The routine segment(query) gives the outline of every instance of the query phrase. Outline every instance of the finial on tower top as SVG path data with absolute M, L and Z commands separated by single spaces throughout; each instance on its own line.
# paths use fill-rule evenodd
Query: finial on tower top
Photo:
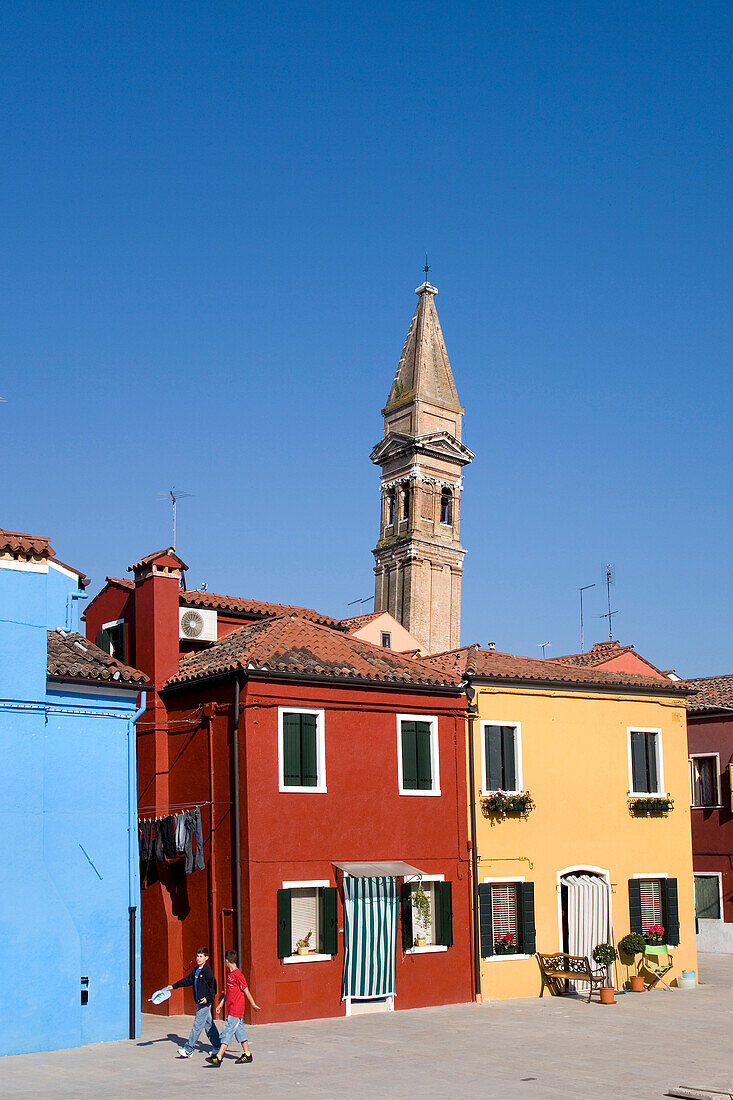
M 414 292 L 419 296 L 425 293 L 433 295 L 438 293 L 437 288 L 432 285 L 428 280 L 428 274 L 431 269 L 428 263 L 428 256 L 426 252 L 425 259 L 425 265 L 423 269 L 425 276 L 425 281 Z

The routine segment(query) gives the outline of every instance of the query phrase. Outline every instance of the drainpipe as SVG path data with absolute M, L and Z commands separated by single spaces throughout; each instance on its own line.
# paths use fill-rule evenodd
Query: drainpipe
M 128 720 L 128 909 L 129 931 L 129 1039 L 136 1039 L 137 980 L 137 954 L 136 947 L 137 935 L 136 924 L 137 902 L 136 877 L 134 869 L 138 864 L 138 855 L 135 850 L 137 839 L 137 783 L 135 741 L 137 721 L 146 710 L 146 692 L 142 691 L 140 697 L 140 707 Z
M 235 675 L 234 680 L 233 753 L 233 772 L 234 784 L 233 788 L 234 844 L 235 927 L 236 947 L 238 955 L 238 966 L 242 966 L 242 919 L 241 896 L 241 835 L 240 802 L 239 745 L 239 728 L 241 683 L 239 677 Z
M 213 704 L 205 704 L 203 708 L 203 718 L 207 731 L 209 760 L 210 848 L 208 870 L 209 898 L 210 947 L 214 969 L 216 972 L 218 963 L 221 962 L 221 971 L 225 972 L 223 958 L 219 961 L 216 940 L 217 888 L 215 834 L 216 830 L 215 811 L 215 778 L 212 723 L 215 708 Z
M 78 592 L 72 592 L 67 594 L 66 613 L 66 624 L 65 629 L 70 632 L 74 627 L 74 621 L 73 600 L 84 600 L 88 599 L 88 595 L 86 593 Z
M 477 836 L 475 775 L 474 758 L 474 722 L 479 713 L 476 701 L 477 691 L 469 682 L 464 690 L 467 697 L 469 785 L 470 791 L 469 802 L 472 839 L 471 849 L 473 933 L 474 975 L 475 999 L 481 1001 L 481 971 L 479 907 Z

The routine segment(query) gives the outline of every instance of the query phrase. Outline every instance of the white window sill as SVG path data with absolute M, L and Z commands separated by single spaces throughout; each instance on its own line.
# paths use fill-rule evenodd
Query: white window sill
M 502 962 L 522 960 L 526 960 L 532 958 L 533 956 L 527 954 L 511 953 L 484 957 L 483 961 L 488 962 Z
M 525 794 L 526 792 L 522 790 L 503 790 L 501 793 L 512 796 L 520 795 L 521 794 Z M 499 789 L 489 790 L 482 789 L 481 794 L 483 796 L 489 796 L 494 795 L 499 793 Z
M 305 793 L 310 794 L 327 793 L 327 788 L 324 786 L 291 786 L 282 784 L 279 789 L 280 793 Z
M 321 961 L 331 961 L 332 957 L 330 954 L 325 954 L 314 953 L 306 955 L 292 955 L 281 960 L 286 964 L 294 964 L 307 963 Z
M 652 792 L 629 792 L 628 797 L 631 799 L 666 798 L 666 792 L 654 791 Z
M 414 946 L 406 950 L 405 954 L 413 955 L 427 953 L 431 953 L 444 952 L 448 950 L 447 946 L 443 945 L 426 945 L 421 947 Z
M 722 804 L 711 804 L 709 805 L 691 805 L 691 810 L 701 809 L 710 810 L 714 809 L 719 810 L 724 808 Z
M 408 790 L 400 789 L 398 794 L 407 796 L 430 797 L 439 797 L 441 793 L 440 789 L 434 790 Z

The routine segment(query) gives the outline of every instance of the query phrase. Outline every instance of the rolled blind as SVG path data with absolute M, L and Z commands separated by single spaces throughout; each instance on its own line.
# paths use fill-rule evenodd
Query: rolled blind
M 492 928 L 494 939 L 507 933 L 517 934 L 517 889 L 515 883 L 492 884 Z
M 641 907 L 642 929 L 645 934 L 653 924 L 663 924 L 661 884 L 659 880 L 648 879 L 639 881 Z
M 318 916 L 319 912 L 318 897 L 318 888 L 310 888 L 292 889 L 291 894 L 291 931 L 292 951 L 295 952 L 297 941 L 303 939 L 309 931 L 313 933 L 310 938 L 309 943 L 310 950 L 318 950 L 319 939 Z

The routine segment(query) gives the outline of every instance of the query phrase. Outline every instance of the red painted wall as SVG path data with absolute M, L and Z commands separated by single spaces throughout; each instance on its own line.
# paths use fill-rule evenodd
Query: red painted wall
M 725 716 L 688 716 L 688 745 L 690 754 L 719 752 L 721 772 L 720 782 L 722 809 L 691 809 L 694 871 L 714 871 L 722 873 L 723 913 L 725 922 L 733 922 L 733 816 L 729 778 L 728 765 L 733 757 L 733 714 Z

